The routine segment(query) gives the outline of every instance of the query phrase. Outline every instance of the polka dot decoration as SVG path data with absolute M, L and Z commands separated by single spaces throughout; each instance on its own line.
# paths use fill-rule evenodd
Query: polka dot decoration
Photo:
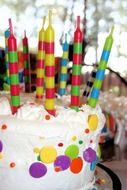
M 90 169 L 92 172 L 95 168 L 98 160 L 96 156 L 96 158 L 93 162 L 92 161 L 90 165 Z
M 1 140 L 0 141 L 0 152 L 2 152 L 3 148 L 3 144 Z
M 7 129 L 7 125 L 5 124 L 4 123 L 1 127 L 2 130 L 6 130 Z
M 44 146 L 40 151 L 40 160 L 44 163 L 48 163 L 46 164 L 54 162 L 57 156 L 57 152 L 55 148 L 52 146 Z
M 3 155 L 4 154 L 0 153 L 0 160 L 3 159 Z
M 33 151 L 35 152 L 33 153 L 39 153 L 39 151 L 40 151 L 38 147 L 35 147 Z
M 59 143 L 58 145 L 59 147 L 63 147 L 63 143 Z
M 10 163 L 10 168 L 13 168 L 17 165 L 13 162 Z
M 65 151 L 65 155 L 67 156 L 72 160 L 76 158 L 77 156 L 78 158 L 79 151 L 79 147 L 77 145 L 73 144 L 69 146 L 68 146 Z
M 73 136 L 72 139 L 72 141 L 76 141 L 77 137 L 75 136 Z
M 98 144 L 97 152 L 97 156 L 100 160 L 101 156 L 101 150 L 99 145 Z
M 85 130 L 86 135 L 87 134 L 91 131 L 87 128 Z
M 32 177 L 37 178 L 43 177 L 47 172 L 47 168 L 44 164 L 39 162 L 36 162 L 32 164 L 31 165 L 29 169 L 29 172 Z
M 88 122 L 89 128 L 93 131 L 95 131 L 97 129 L 98 123 L 98 118 L 96 114 L 92 114 L 94 115 L 89 115 L 88 118 Z
M 50 120 L 50 115 L 45 115 L 45 119 L 48 120 Z
M 82 140 L 79 140 L 79 143 L 80 145 L 84 143 L 83 142 Z
M 57 169 L 59 168 L 59 171 L 63 171 L 69 168 L 70 166 L 71 161 L 69 157 L 64 155 L 61 155 L 57 157 L 54 163 L 54 168 L 58 168 Z
M 83 162 L 82 158 L 78 157 L 79 158 L 74 158 L 76 159 L 72 160 L 70 167 L 71 172 L 76 174 L 80 172 L 81 171 L 83 166 Z
M 90 147 L 83 152 L 83 156 L 84 160 L 90 163 L 94 161 L 96 158 L 96 152 Z

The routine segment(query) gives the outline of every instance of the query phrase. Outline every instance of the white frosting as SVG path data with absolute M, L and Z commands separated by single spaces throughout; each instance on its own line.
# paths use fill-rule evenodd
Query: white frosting
M 64 107 L 59 105 L 56 106 L 56 117 L 50 116 L 49 120 L 46 120 L 46 116 L 49 115 L 42 105 L 39 105 L 34 102 L 29 104 L 25 99 L 24 103 L 19 109 L 17 113 L 18 114 L 7 116 L 7 113 L 10 113 L 10 109 L 9 105 L 5 107 L 7 108 L 6 112 L 0 112 L 0 126 L 5 125 L 6 123 L 7 129 L 5 130 L 0 129 L 0 139 L 3 144 L 3 149 L 1 153 L 4 157 L 0 161 L 0 190 L 13 190 L 15 189 L 22 190 L 82 190 L 89 189 L 92 185 L 94 181 L 94 173 L 90 169 L 90 163 L 89 163 L 83 159 L 83 151 L 90 147 L 96 151 L 98 146 L 98 137 L 103 126 L 105 121 L 104 117 L 99 106 L 95 109 L 91 108 L 86 105 L 81 108 L 82 111 L 77 112 L 69 108 Z M 36 146 L 40 150 L 46 146 L 50 146 L 54 147 L 57 153 L 57 156 L 64 155 L 65 151 L 70 145 L 75 145 L 79 148 L 79 152 L 78 157 L 81 157 L 83 161 L 83 168 L 79 173 L 75 174 L 71 172 L 69 168 L 63 171 L 57 172 L 54 169 L 54 162 L 48 164 L 43 162 L 47 169 L 47 173 L 43 177 L 35 178 L 30 175 L 29 170 L 31 164 L 37 162 L 42 163 L 42 161 L 38 161 L 37 158 L 38 154 L 33 151 Z M 90 131 L 89 134 L 85 133 L 84 130 L 89 128 L 87 120 L 90 114 L 96 114 L 99 119 L 98 128 L 94 131 Z M 15 167 L 11 169 L 10 165 L 13 161 L 15 163 Z M 3 101 L 3 105 L 7 104 L 7 100 L 6 97 Z M 82 141 L 82 144 L 79 144 L 79 141 Z M 62 143 L 62 146 L 59 146 L 59 143 Z M 91 144 L 90 140 L 94 141 Z M 32 97 L 30 103 L 33 99 L 33 95 Z M 23 94 L 22 99 L 23 101 Z
M 2 96 L 1 98 L 0 96 L 0 115 L 11 115 L 11 109 L 9 101 L 7 98 Z

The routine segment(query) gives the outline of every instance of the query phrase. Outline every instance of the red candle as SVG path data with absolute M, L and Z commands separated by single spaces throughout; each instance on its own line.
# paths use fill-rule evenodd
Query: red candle
M 20 95 L 19 83 L 18 66 L 18 61 L 17 46 L 17 42 L 13 34 L 11 19 L 9 19 L 10 33 L 10 35 L 8 39 L 8 45 L 9 61 L 9 66 L 10 82 L 10 88 L 11 100 L 12 112 L 13 114 L 18 111 L 17 110 L 20 105 L 20 97 L 19 93 Z
M 24 68 L 24 72 L 25 86 L 25 92 L 31 92 L 31 79 L 30 66 L 29 51 L 28 43 L 28 39 L 26 35 L 26 31 L 24 31 L 24 37 L 22 41 L 23 45 L 23 54 Z

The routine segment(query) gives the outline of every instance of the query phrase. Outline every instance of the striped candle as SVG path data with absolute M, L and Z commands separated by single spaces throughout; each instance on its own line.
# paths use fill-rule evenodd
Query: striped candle
M 30 67 L 30 63 L 29 50 L 28 43 L 28 39 L 26 35 L 26 31 L 24 31 L 24 38 L 22 39 L 23 47 L 23 55 L 24 69 L 24 76 L 25 88 L 25 92 L 31 92 L 31 78 Z
M 17 47 L 17 43 L 15 38 L 13 34 L 12 25 L 11 19 L 9 19 L 10 33 L 10 35 L 8 39 L 8 45 L 9 61 L 9 67 L 10 83 L 10 88 L 11 100 L 12 112 L 13 114 L 18 111 L 17 110 L 20 105 L 20 97 L 19 93 L 20 94 L 19 84 L 18 67 L 18 60 Z
M 80 104 L 80 91 L 81 75 L 81 71 L 82 55 L 82 49 L 83 35 L 80 29 L 80 16 L 78 16 L 77 19 L 77 27 L 75 32 L 74 33 L 74 39 L 73 56 L 73 60 L 72 75 L 71 92 L 71 108 L 76 110 L 77 112 Z
M 46 16 L 45 18 L 44 16 L 43 20 L 43 24 L 42 28 L 39 33 L 38 51 L 37 60 L 37 66 L 36 71 L 37 75 L 36 82 L 36 98 L 38 99 L 42 99 L 44 91 L 44 73 L 45 57 L 45 32 L 44 28 Z
M 9 84 L 10 84 L 9 71 L 9 65 L 8 52 L 8 39 L 10 35 L 10 31 L 8 28 L 5 32 L 5 55 L 6 69 L 6 83 Z
M 94 81 L 93 87 L 90 98 L 89 97 L 88 103 L 90 106 L 94 108 L 94 106 L 95 108 L 98 101 L 99 95 L 103 80 L 104 80 L 105 72 L 107 65 L 108 61 L 112 46 L 113 42 L 113 38 L 112 36 L 114 28 L 113 26 L 112 29 L 109 35 L 106 39 L 103 50 L 100 61 L 98 67 L 95 80 Z
M 54 29 L 52 28 L 51 21 L 51 16 L 52 14 L 50 10 L 49 12 L 49 24 L 45 32 L 45 81 L 46 91 L 45 108 L 50 114 L 55 115 L 55 67 L 54 50 Z
M 59 84 L 59 92 L 58 90 L 59 95 L 63 96 L 65 94 L 66 90 L 67 76 L 67 69 L 68 57 L 69 45 L 67 41 L 67 34 L 65 34 L 65 42 L 63 44 L 63 54 L 62 59 L 60 65 L 61 65 L 60 74 L 59 81 L 60 79 Z

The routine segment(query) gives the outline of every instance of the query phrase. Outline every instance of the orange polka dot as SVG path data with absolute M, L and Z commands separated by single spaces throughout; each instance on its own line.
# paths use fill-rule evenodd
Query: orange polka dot
M 72 160 L 70 167 L 71 172 L 77 174 L 75 173 L 79 173 L 82 169 L 83 165 L 83 162 L 81 158 L 79 157 L 77 158 Z
M 11 162 L 10 165 L 11 168 L 14 168 L 15 167 L 15 163 L 13 162 Z
M 85 134 L 86 132 L 88 134 L 90 131 L 87 127 L 85 130 Z
M 50 115 L 45 115 L 45 119 L 48 120 L 50 120 Z
M 61 170 L 61 168 L 59 167 L 55 167 L 55 171 L 58 172 L 62 171 Z
M 3 124 L 1 128 L 2 130 L 6 130 L 7 129 L 7 125 L 5 124 Z

